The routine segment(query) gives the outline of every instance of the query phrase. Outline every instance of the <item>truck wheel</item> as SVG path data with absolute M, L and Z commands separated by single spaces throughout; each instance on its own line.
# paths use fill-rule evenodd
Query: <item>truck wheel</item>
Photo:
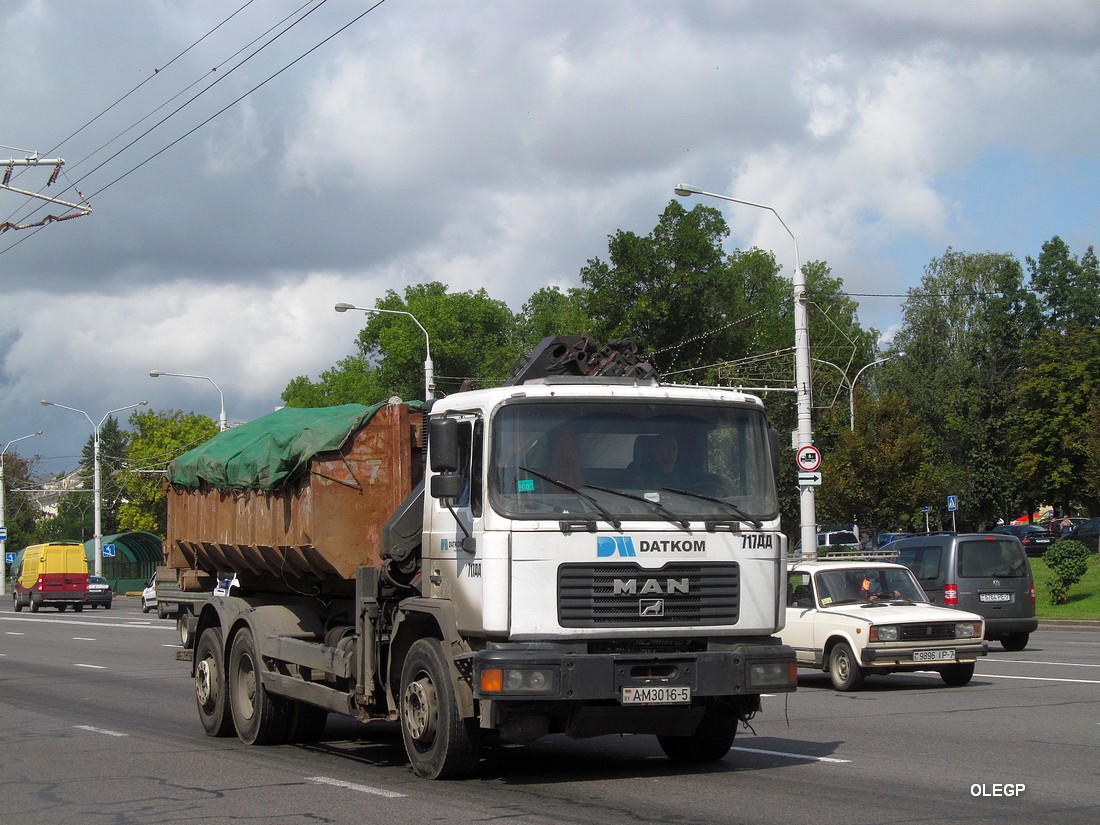
M 14 612 L 21 612 L 23 607 L 22 602 L 18 595 L 18 594 L 13 593 L 14 607 Z
M 243 628 L 235 635 L 231 648 L 229 674 L 229 696 L 233 720 L 240 740 L 250 745 L 262 745 L 279 744 L 286 741 L 288 733 L 289 709 L 287 700 L 269 694 L 262 684 L 261 665 L 252 634 L 248 628 Z
M 950 665 L 941 670 L 940 674 L 945 684 L 951 687 L 959 687 L 964 686 L 970 682 L 974 673 L 975 667 L 974 662 Z
M 439 642 L 434 639 L 419 639 L 411 647 L 402 667 L 400 694 L 400 713 L 402 736 L 413 771 L 419 776 L 432 779 L 447 779 L 468 776 L 476 770 L 478 762 L 477 728 L 474 721 L 460 718 L 447 660 Z
M 865 675 L 863 670 L 856 660 L 850 646 L 845 642 L 840 642 L 834 646 L 830 653 L 829 660 L 829 671 L 832 684 L 836 690 L 846 692 L 858 690 L 864 681 Z
M 158 601 L 157 608 L 158 619 L 164 619 L 168 617 L 169 611 L 167 605 Z
M 290 732 L 289 741 L 306 743 L 317 742 L 322 738 L 326 727 L 328 712 L 322 708 L 302 702 L 291 702 L 289 728 Z
M 1017 632 L 1008 634 L 1000 639 L 1001 645 L 1006 651 L 1015 652 L 1023 650 L 1028 643 L 1030 634 L 1026 632 Z
M 710 703 L 694 735 L 684 736 L 659 735 L 657 739 L 663 751 L 674 762 L 702 763 L 720 760 L 728 753 L 734 741 L 737 730 L 738 720 L 732 708 Z
M 191 610 L 180 605 L 177 611 L 177 631 L 180 637 L 182 647 L 188 650 L 191 646 L 193 635 L 188 623 L 188 619 L 191 614 Z
M 222 737 L 230 735 L 234 730 L 228 704 L 224 662 L 222 658 L 222 636 L 220 628 L 210 627 L 202 633 L 195 655 L 195 687 L 197 704 L 201 722 L 207 734 L 214 737 Z

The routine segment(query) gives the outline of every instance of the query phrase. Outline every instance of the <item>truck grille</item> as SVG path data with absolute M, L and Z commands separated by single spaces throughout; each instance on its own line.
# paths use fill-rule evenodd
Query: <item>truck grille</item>
M 901 641 L 909 641 L 950 640 L 955 638 L 955 623 L 947 622 L 936 623 L 901 625 Z
M 564 564 L 558 569 L 558 617 L 561 627 L 640 627 L 726 625 L 736 624 L 739 618 L 739 565 L 734 562 L 710 563 L 670 563 L 658 569 L 643 568 L 637 563 L 619 563 L 607 564 Z

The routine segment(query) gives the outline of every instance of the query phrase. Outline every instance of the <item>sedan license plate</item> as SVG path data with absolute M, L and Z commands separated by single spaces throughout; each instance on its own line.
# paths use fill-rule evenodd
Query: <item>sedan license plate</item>
M 623 687 L 621 701 L 622 705 L 637 705 L 658 704 L 662 705 L 677 704 L 691 704 L 691 687 L 657 686 L 646 686 L 644 687 Z
M 1010 602 L 1012 598 L 1010 593 L 999 592 L 1001 593 L 979 593 L 979 600 L 982 602 Z
M 956 658 L 954 649 L 942 649 L 940 650 L 931 650 L 915 651 L 913 657 L 914 661 L 922 662 L 952 661 Z

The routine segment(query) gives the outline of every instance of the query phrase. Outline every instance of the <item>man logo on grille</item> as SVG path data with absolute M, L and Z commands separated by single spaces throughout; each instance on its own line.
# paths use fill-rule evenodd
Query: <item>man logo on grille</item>
M 639 599 L 639 615 L 643 617 L 663 617 L 665 614 L 664 609 L 665 603 L 664 599 Z
M 636 557 L 636 552 L 632 538 L 627 536 L 599 536 L 597 539 L 597 556 L 601 558 L 610 557 L 617 555 L 623 557 Z

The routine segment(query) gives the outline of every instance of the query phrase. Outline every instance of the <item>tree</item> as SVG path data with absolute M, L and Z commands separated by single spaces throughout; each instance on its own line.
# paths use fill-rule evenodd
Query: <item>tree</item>
M 1038 259 L 1026 258 L 1032 287 L 1041 296 L 1047 328 L 1065 329 L 1072 325 L 1088 328 L 1100 327 L 1100 267 L 1094 249 L 1090 246 L 1080 261 L 1071 255 L 1068 247 L 1060 237 L 1054 236 L 1044 244 Z
M 3 522 L 7 530 L 6 548 L 10 551 L 19 549 L 36 542 L 36 525 L 41 514 L 34 502 L 27 493 L 27 488 L 35 486 L 31 476 L 38 457 L 28 459 L 11 450 L 3 454 L 4 514 Z
M 1034 298 L 1024 289 L 1022 268 L 1011 255 L 991 253 L 965 254 L 948 249 L 944 256 L 933 260 L 926 268 L 921 287 L 911 291 L 903 309 L 903 325 L 893 344 L 908 355 L 883 367 L 881 381 L 884 387 L 908 398 L 927 443 L 926 459 L 936 468 L 933 475 L 947 485 L 934 496 L 938 500 L 955 493 L 965 505 L 966 521 L 976 525 L 993 522 L 1000 516 L 1018 510 L 1026 497 L 1012 463 L 1017 449 L 1007 425 L 1016 403 L 1016 377 L 1022 363 L 1022 348 L 1035 331 L 1038 315 Z
M 155 411 L 132 412 L 129 422 L 133 429 L 129 446 L 127 468 L 119 474 L 125 500 L 119 505 L 118 524 L 119 530 L 139 530 L 166 535 L 167 508 L 163 485 L 163 471 L 170 461 L 192 448 L 208 440 L 218 432 L 217 424 L 207 416 L 192 412 L 186 414 L 179 410 Z
M 583 289 L 573 288 L 563 292 L 557 286 L 542 288 L 534 293 L 524 304 L 516 319 L 516 347 L 517 358 L 529 352 L 546 337 L 561 335 L 590 335 L 591 320 L 586 307 L 587 294 Z

